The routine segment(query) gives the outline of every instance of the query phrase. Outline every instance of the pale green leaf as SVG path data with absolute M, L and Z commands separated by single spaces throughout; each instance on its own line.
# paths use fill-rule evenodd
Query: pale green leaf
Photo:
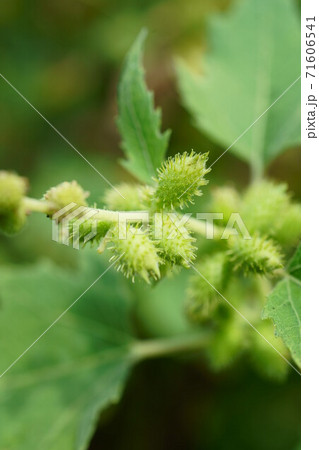
M 286 345 L 289 349 L 295 362 L 300 366 L 301 362 L 301 287 L 300 276 L 301 254 L 299 247 L 287 268 L 288 274 L 286 278 L 279 282 L 269 296 L 263 312 L 263 319 L 271 318 L 274 322 L 276 334 L 281 337 Z
M 122 147 L 127 158 L 123 164 L 131 173 L 144 182 L 150 182 L 152 178 L 156 173 L 156 169 L 160 166 L 163 160 L 167 149 L 170 132 L 168 131 L 161 133 L 161 114 L 160 110 L 154 108 L 154 104 L 153 93 L 148 91 L 144 79 L 144 72 L 142 64 L 142 56 L 143 46 L 146 35 L 146 31 L 142 30 L 132 47 L 127 57 L 119 85 L 118 94 L 118 100 L 119 114 L 117 123 L 119 128 L 122 139 Z
M 227 148 L 234 143 L 230 150 L 253 166 L 254 170 L 260 173 L 265 165 L 273 159 L 285 149 L 299 143 L 300 139 L 300 82 L 298 81 L 272 106 L 276 100 L 300 75 L 300 21 L 293 0 L 244 0 L 233 2 L 227 12 L 213 17 L 209 20 L 207 38 L 207 50 L 203 63 L 203 74 L 194 74 L 183 62 L 178 67 L 178 79 L 183 102 L 193 116 L 196 126 L 210 138 Z M 252 125 L 264 112 L 266 113 L 253 125 Z
M 95 427 L 100 411 L 110 404 L 118 401 L 132 363 L 130 348 L 132 340 L 130 329 L 128 293 L 122 279 L 111 269 L 22 357 L 0 380 L 0 448 L 8 450 L 37 450 L 86 449 Z M 50 263 L 43 263 L 35 266 L 10 269 L 0 269 L 0 295 L 1 301 L 0 324 L 0 369 L 1 373 L 77 298 L 89 287 L 107 266 L 106 260 L 97 261 L 91 258 L 83 263 L 80 270 L 69 272 L 56 267 Z

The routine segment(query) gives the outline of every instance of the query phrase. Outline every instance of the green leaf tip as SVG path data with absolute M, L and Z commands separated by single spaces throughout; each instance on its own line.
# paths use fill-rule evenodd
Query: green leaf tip
M 10 212 L 19 207 L 21 201 L 27 190 L 27 183 L 26 179 L 21 177 L 14 173 L 5 171 L 0 171 L 0 214 L 4 214 Z
M 127 158 L 126 160 L 122 161 L 123 166 L 142 182 L 150 182 L 164 158 L 167 149 L 170 133 L 170 131 L 161 132 L 161 113 L 159 109 L 155 109 L 154 102 L 153 93 L 148 90 L 144 78 L 144 70 L 142 64 L 142 54 L 147 32 L 144 28 L 133 44 L 127 56 L 119 83 L 118 92 L 118 106 L 119 112 L 117 122 L 122 140 L 121 146 Z

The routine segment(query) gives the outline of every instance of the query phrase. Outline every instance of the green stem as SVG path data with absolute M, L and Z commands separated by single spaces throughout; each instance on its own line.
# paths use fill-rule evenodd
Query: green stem
M 190 218 L 187 223 L 187 224 L 192 231 L 206 237 L 209 235 L 211 236 L 213 235 L 215 240 L 216 239 L 220 239 L 223 232 L 223 229 L 207 221 L 199 220 L 194 218 Z
M 200 332 L 190 335 L 180 336 L 172 338 L 166 338 L 153 340 L 141 341 L 133 344 L 131 352 L 134 359 L 139 360 L 150 358 L 160 357 L 174 354 L 182 352 L 186 352 L 203 349 L 207 347 L 211 341 L 212 337 L 212 332 Z

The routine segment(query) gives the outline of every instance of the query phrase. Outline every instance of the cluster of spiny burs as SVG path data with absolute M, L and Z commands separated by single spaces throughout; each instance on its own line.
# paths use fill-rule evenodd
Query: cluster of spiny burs
M 112 260 L 117 260 L 116 265 L 127 277 L 141 276 L 147 282 L 158 279 L 176 266 L 190 267 L 196 256 L 195 238 L 193 234 L 200 231 L 193 219 L 182 226 L 178 225 L 180 212 L 190 204 L 194 204 L 194 197 L 202 195 L 201 188 L 209 182 L 204 178 L 210 169 L 206 167 L 208 154 L 197 154 L 193 152 L 178 154 L 164 162 L 158 170 L 157 177 L 152 185 L 144 185 L 123 183 L 106 191 L 103 200 L 105 207 L 92 217 L 82 221 L 78 231 L 80 242 L 84 242 L 91 230 L 96 226 L 96 231 L 93 240 L 100 252 L 107 248 L 112 252 Z M 200 270 L 211 279 L 211 274 L 215 274 L 214 282 L 221 288 L 224 283 L 224 276 L 230 271 L 222 269 L 227 266 L 236 271 L 266 275 L 274 272 L 283 266 L 282 250 L 295 245 L 298 240 L 300 232 L 300 205 L 292 202 L 286 185 L 263 181 L 249 187 L 241 198 L 235 189 L 228 187 L 214 189 L 209 203 L 206 207 L 206 212 L 223 213 L 223 218 L 216 222 L 219 226 L 215 227 L 215 235 L 220 239 L 219 229 L 226 226 L 232 213 L 239 213 L 252 238 L 236 236 L 237 230 L 224 242 L 222 250 L 209 256 L 200 263 Z M 13 173 L 0 171 L 0 229 L 7 234 L 15 233 L 23 227 L 27 215 L 33 211 L 42 211 L 52 218 L 55 213 L 72 204 L 76 207 L 83 207 L 83 215 L 89 210 L 87 199 L 90 193 L 83 190 L 76 181 L 62 183 L 48 190 L 42 199 L 38 201 L 25 197 L 28 185 L 25 179 Z M 125 238 L 119 235 L 119 223 L 115 212 L 148 211 L 150 220 L 145 224 L 137 219 L 126 218 Z M 160 217 L 161 233 L 155 232 L 154 217 Z M 71 230 L 78 217 L 70 221 L 69 226 Z M 55 219 L 61 221 L 64 214 Z M 65 214 L 71 213 L 69 207 Z
M 152 186 L 122 184 L 105 192 L 104 200 L 105 209 L 91 208 L 98 212 L 91 218 L 85 219 L 90 209 L 87 202 L 89 194 L 75 181 L 62 183 L 48 190 L 42 200 L 36 201 L 25 196 L 27 186 L 24 179 L 13 173 L 0 172 L 0 229 L 8 234 L 17 232 L 23 225 L 27 214 L 33 211 L 41 211 L 59 222 L 77 208 L 83 207 L 83 212 L 68 222 L 70 240 L 74 239 L 72 229 L 77 221 L 81 220 L 77 230 L 79 242 L 85 243 L 85 238 L 95 229 L 92 243 L 98 245 L 98 251 L 102 252 L 107 248 L 111 254 L 111 261 L 115 261 L 114 265 L 128 277 L 134 279 L 139 276 L 149 283 L 152 279 L 157 280 L 177 266 L 189 267 L 195 258 L 194 238 L 187 226 L 180 230 L 175 224 L 179 217 L 171 214 L 175 207 L 182 207 L 193 202 L 194 196 L 201 195 L 200 187 L 208 183 L 203 177 L 210 170 L 206 168 L 207 155 L 196 154 L 192 152 L 179 154 L 163 163 Z M 148 211 L 150 219 L 148 223 L 127 219 L 125 224 L 125 239 L 121 234 L 118 213 L 128 211 Z M 161 232 L 156 232 L 153 218 L 155 213 L 161 224 Z M 55 214 L 64 209 L 65 213 Z
M 211 344 L 211 362 L 216 369 L 225 367 L 249 344 L 255 363 L 276 376 L 287 369 L 271 348 L 253 334 L 248 334 L 247 327 L 233 309 L 228 307 L 225 295 L 231 297 L 234 307 L 239 309 L 252 324 L 260 329 L 270 343 L 274 337 L 272 323 L 261 322 L 260 313 L 265 298 L 271 286 L 271 277 L 282 276 L 285 261 L 300 239 L 300 205 L 292 201 L 285 184 L 278 184 L 265 180 L 250 185 L 241 196 L 233 187 L 220 187 L 213 189 L 204 207 L 206 213 L 219 213 L 219 221 L 214 222 L 214 239 L 207 239 L 207 228 L 213 224 L 190 218 L 180 226 L 183 209 L 194 203 L 194 197 L 202 195 L 201 187 L 208 183 L 204 176 L 210 171 L 207 167 L 208 154 L 197 154 L 193 152 L 178 154 L 166 160 L 158 170 L 152 185 L 129 184 L 124 183 L 107 190 L 103 197 L 104 209 L 88 206 L 89 194 L 75 181 L 62 183 L 48 190 L 42 199 L 36 200 L 26 196 L 28 184 L 25 179 L 13 173 L 0 171 L 0 230 L 7 234 L 17 233 L 24 225 L 27 215 L 34 211 L 44 213 L 58 223 L 75 210 L 74 218 L 67 221 L 67 239 L 71 242 L 78 238 L 79 244 L 85 245 L 87 235 L 92 235 L 91 243 L 96 246 L 99 253 L 108 252 L 113 265 L 133 280 L 139 277 L 150 283 L 181 267 L 195 269 L 187 287 L 186 312 L 191 321 L 205 325 L 214 324 L 215 334 Z M 250 236 L 243 236 L 232 220 L 232 230 L 227 235 L 228 239 L 223 238 L 233 213 L 239 214 Z M 124 224 L 119 222 L 119 213 L 133 211 L 148 212 L 150 220 L 146 223 L 128 214 Z M 277 339 L 276 346 L 283 354 L 286 350 Z
M 128 184 L 124 183 L 106 191 L 103 199 L 104 209 L 91 208 L 98 212 L 82 221 L 77 229 L 79 242 L 84 244 L 86 236 L 95 229 L 93 243 L 101 253 L 108 249 L 115 266 L 127 276 L 133 279 L 139 276 L 147 282 L 159 279 L 177 267 L 190 267 L 198 256 L 197 273 L 191 280 L 188 292 L 187 310 L 190 317 L 197 321 L 205 320 L 210 317 L 217 304 L 217 291 L 224 289 L 233 274 L 256 275 L 275 275 L 284 265 L 283 255 L 288 254 L 291 248 L 298 243 L 300 232 L 300 205 L 292 201 L 285 184 L 277 184 L 265 180 L 252 185 L 241 195 L 232 187 L 214 188 L 205 207 L 206 212 L 223 213 L 223 218 L 215 222 L 215 239 L 211 241 L 199 236 L 199 252 L 195 245 L 195 233 L 205 235 L 204 224 L 192 218 L 180 227 L 178 223 L 184 208 L 194 203 L 194 197 L 202 195 L 201 187 L 208 183 L 204 176 L 210 171 L 207 167 L 208 154 L 197 154 L 192 151 L 168 158 L 157 171 L 157 176 L 151 185 Z M 0 175 L 0 229 L 7 234 L 18 232 L 23 225 L 28 214 L 33 211 L 40 211 L 54 218 L 55 213 L 71 204 L 75 207 L 83 207 L 82 218 L 90 209 L 87 201 L 89 194 L 76 182 L 65 182 L 48 190 L 43 199 L 37 200 L 26 197 L 27 181 L 16 174 L 2 171 Z M 250 235 L 250 240 L 235 231 L 229 234 L 229 239 L 220 239 L 222 227 L 226 227 L 233 212 L 239 214 Z M 135 219 L 124 224 L 125 238 L 121 237 L 117 213 L 127 211 L 148 211 L 150 220 L 147 224 Z M 161 233 L 155 232 L 155 218 L 160 218 Z M 72 230 L 75 220 L 69 220 L 70 240 L 75 239 Z M 60 221 L 64 216 L 60 214 L 56 220 Z

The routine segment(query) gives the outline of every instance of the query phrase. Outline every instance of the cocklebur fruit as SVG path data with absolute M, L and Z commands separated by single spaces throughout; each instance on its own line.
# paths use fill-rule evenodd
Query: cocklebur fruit
M 167 159 L 158 170 L 158 175 L 156 180 L 157 186 L 154 196 L 158 206 L 165 209 L 173 209 L 177 207 L 182 208 L 193 202 L 194 196 L 198 196 L 202 195 L 200 187 L 205 185 L 209 182 L 203 177 L 211 170 L 205 167 L 208 159 L 208 154 L 198 154 L 192 151 L 189 155 L 187 152 L 173 156 Z
M 192 322 L 202 322 L 209 321 L 212 319 L 216 309 L 223 300 L 219 293 L 217 291 L 223 290 L 226 284 L 228 271 L 227 260 L 225 252 L 221 252 L 207 256 L 196 265 L 196 272 L 190 279 L 189 286 L 187 290 L 186 309 L 187 315 Z
M 296 203 L 290 205 L 285 212 L 281 215 L 280 226 L 278 226 L 276 233 L 274 237 L 283 247 L 287 247 L 296 246 L 300 240 L 301 230 L 301 205 Z
M 26 220 L 26 212 L 22 202 L 27 189 L 27 181 L 23 178 L 13 173 L 4 171 L 0 171 L 0 230 L 6 234 L 15 234 L 22 228 Z
M 86 200 L 89 195 L 89 192 L 83 190 L 83 188 L 75 181 L 70 182 L 64 182 L 48 190 L 44 196 L 47 201 L 55 205 L 54 209 L 57 211 L 74 202 L 77 206 L 87 206 Z
M 243 239 L 237 236 L 229 238 L 227 242 L 229 247 L 228 256 L 235 270 L 242 270 L 247 275 L 250 273 L 264 275 L 271 275 L 275 270 L 283 267 L 283 259 L 278 246 L 272 240 L 256 235 L 251 237 L 251 239 Z
M 163 214 L 157 214 L 155 219 L 157 222 L 153 228 L 153 232 L 154 242 L 158 249 L 161 258 L 167 262 L 169 266 L 180 265 L 188 268 L 195 258 L 196 247 L 192 244 L 197 240 L 191 236 L 186 224 L 182 226 L 178 226 L 178 216 L 175 214 Z
M 2 215 L 13 211 L 20 206 L 22 200 L 27 190 L 27 183 L 25 179 L 13 173 L 4 171 L 0 171 L 0 214 Z
M 212 337 L 211 342 L 207 350 L 209 361 L 214 370 L 223 370 L 229 366 L 241 355 L 248 345 L 248 340 L 247 325 L 236 312 L 232 311 L 227 318 L 220 323 L 217 324 L 215 331 Z

